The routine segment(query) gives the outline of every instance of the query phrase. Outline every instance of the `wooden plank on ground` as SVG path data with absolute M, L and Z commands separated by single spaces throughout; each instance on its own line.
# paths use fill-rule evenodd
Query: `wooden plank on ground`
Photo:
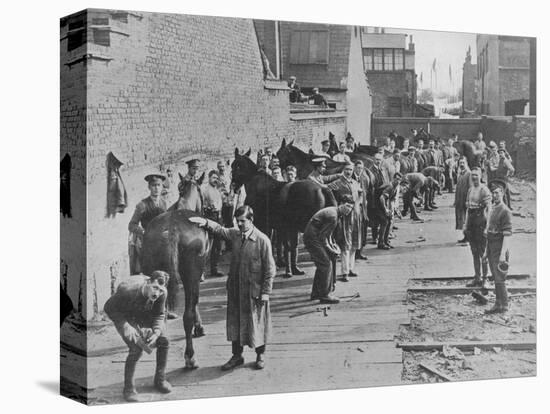
M 436 375 L 446 381 L 451 382 L 453 381 L 453 379 L 449 377 L 434 367 L 430 365 L 424 363 L 420 363 L 419 366 L 424 369 L 431 373 Z
M 470 287 L 462 286 L 458 287 L 446 286 L 436 286 L 434 287 L 426 286 L 424 287 L 413 287 L 406 289 L 410 293 L 421 293 L 444 294 L 454 295 L 463 294 L 469 294 L 475 291 L 479 291 L 482 289 L 478 287 Z M 536 287 L 530 286 L 511 286 L 507 288 L 507 292 L 511 294 L 515 293 L 536 292 Z M 494 291 L 494 287 L 488 287 L 487 290 L 490 291 Z
M 472 351 L 476 348 L 490 350 L 494 347 L 498 347 L 513 350 L 530 350 L 536 348 L 536 342 L 530 341 L 505 341 L 478 341 L 456 342 L 451 341 L 447 342 L 408 342 L 397 343 L 397 347 L 401 348 L 404 351 L 419 351 L 442 350 L 444 346 L 456 347 L 457 348 L 464 351 Z
M 412 278 L 408 280 L 416 282 L 431 281 L 438 281 L 461 280 L 472 280 L 475 278 L 472 276 L 438 276 L 434 277 L 426 277 Z M 531 277 L 531 275 L 526 273 L 522 273 L 520 274 L 509 274 L 505 277 L 508 279 L 520 280 L 527 279 Z M 490 276 L 488 279 L 491 280 L 494 278 Z

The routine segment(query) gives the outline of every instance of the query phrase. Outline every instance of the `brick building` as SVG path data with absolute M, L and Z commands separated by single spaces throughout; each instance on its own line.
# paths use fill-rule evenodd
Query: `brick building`
M 290 111 L 287 83 L 267 76 L 266 62 L 262 57 L 253 21 L 246 19 L 102 10 L 88 10 L 61 19 L 60 25 L 61 77 L 61 136 L 60 159 L 69 154 L 72 160 L 71 177 L 72 217 L 61 217 L 61 273 L 69 294 L 81 315 L 87 320 L 99 317 L 105 302 L 119 282 L 128 276 L 128 223 L 137 203 L 149 194 L 143 176 L 152 171 L 164 171 L 169 167 L 175 172 L 186 173 L 184 161 L 199 154 L 209 168 L 219 159 L 230 160 L 235 147 L 256 150 L 267 145 L 277 148 L 284 137 L 307 149 L 314 141 L 333 132 L 338 138 L 346 134 L 346 111 L 298 113 Z M 129 195 L 126 210 L 107 217 L 107 155 L 112 152 L 123 164 L 119 171 Z
M 477 63 L 478 95 L 478 113 L 488 115 L 535 115 L 534 111 L 529 110 L 528 103 L 534 99 L 534 89 L 532 85 L 536 77 L 536 66 L 531 62 L 535 57 L 536 50 L 530 45 L 534 42 L 534 38 L 491 35 L 477 35 Z
M 416 99 L 417 83 L 415 69 L 415 50 L 412 35 L 407 48 L 405 34 L 388 33 L 382 28 L 363 27 L 361 31 L 364 65 L 373 98 L 373 116 L 380 117 L 403 117 L 414 116 Z
M 477 65 L 472 63 L 471 49 L 469 47 L 468 49 L 463 67 L 462 90 L 462 113 L 474 113 L 476 109 L 477 95 Z
M 292 75 L 296 76 L 303 93 L 310 96 L 314 87 L 318 87 L 330 106 L 337 111 L 346 111 L 346 128 L 360 143 L 370 143 L 371 96 L 362 61 L 360 31 L 358 27 L 338 25 L 254 20 L 260 45 L 269 61 L 271 70 L 275 77 L 286 80 Z M 300 111 L 300 105 L 292 105 L 295 111 Z M 315 142 L 313 147 L 317 147 L 319 143 Z

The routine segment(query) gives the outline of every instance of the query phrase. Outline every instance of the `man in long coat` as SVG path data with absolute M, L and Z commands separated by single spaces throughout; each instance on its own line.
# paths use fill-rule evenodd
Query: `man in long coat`
M 232 255 L 227 284 L 227 340 L 232 342 L 232 358 L 222 366 L 222 370 L 229 370 L 245 363 L 242 355 L 244 345 L 255 348 L 256 354 L 256 369 L 263 369 L 265 365 L 264 355 L 271 328 L 271 323 L 269 299 L 276 270 L 270 239 L 253 225 L 253 211 L 251 207 L 244 205 L 235 211 L 235 216 L 238 228 L 226 228 L 213 221 L 198 217 L 189 218 L 189 220 L 232 243 Z
M 469 189 L 471 185 L 470 174 L 470 170 L 465 157 L 461 157 L 459 160 L 457 174 L 457 181 L 454 204 L 455 210 L 455 229 L 460 231 L 464 230 L 465 219 L 466 215 L 466 200 Z M 468 241 L 464 233 L 463 238 L 457 242 L 464 243 Z
M 336 240 L 340 247 L 342 252 L 342 257 L 341 261 L 342 267 L 342 281 L 348 281 L 348 276 L 355 277 L 358 275 L 354 272 L 355 264 L 355 252 L 362 247 L 362 225 L 363 219 L 361 206 L 362 198 L 362 190 L 358 182 L 352 178 L 354 167 L 354 163 L 348 163 L 344 168 L 341 177 L 328 185 L 335 195 L 337 200 L 342 200 L 343 195 L 348 195 L 352 197 L 354 204 L 353 213 L 342 218 Z
M 371 180 L 364 168 L 364 164 L 360 159 L 354 162 L 354 170 L 352 178 L 358 182 L 362 190 L 360 207 L 362 213 L 361 246 L 357 250 L 355 254 L 356 259 L 367 260 L 367 257 L 360 252 L 366 243 L 368 223 L 368 201 L 367 196 L 371 184 Z

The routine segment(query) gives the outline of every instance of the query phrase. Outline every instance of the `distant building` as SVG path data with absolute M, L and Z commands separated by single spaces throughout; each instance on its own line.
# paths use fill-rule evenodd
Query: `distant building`
M 363 50 L 363 57 L 365 69 L 373 97 L 373 115 L 379 117 L 403 117 L 414 116 L 416 99 L 417 83 L 415 69 L 415 50 L 412 35 L 407 49 L 406 40 L 406 34 L 388 33 L 382 28 L 363 27 L 361 31 Z
M 282 80 L 288 80 L 290 76 L 295 76 L 303 94 L 307 96 L 312 94 L 313 88 L 318 87 L 330 106 L 337 112 L 345 111 L 347 131 L 362 143 L 370 143 L 370 121 L 372 109 L 372 100 L 368 82 L 363 67 L 360 28 L 352 26 L 289 22 L 278 22 L 263 20 L 254 20 L 260 46 L 269 60 L 271 71 Z M 301 111 L 299 104 L 292 104 L 291 112 Z M 319 143 L 314 142 L 314 147 Z
M 477 51 L 478 105 L 478 113 L 488 115 L 517 115 L 530 114 L 535 115 L 535 93 L 533 85 L 536 78 L 536 67 L 534 63 L 536 49 L 531 45 L 535 43 L 535 38 L 489 35 L 477 35 Z M 529 108 L 532 100 L 533 109 Z
M 477 65 L 472 63 L 471 49 L 469 47 L 468 49 L 463 67 L 462 90 L 462 111 L 464 114 L 471 113 L 475 113 L 476 109 L 477 95 Z

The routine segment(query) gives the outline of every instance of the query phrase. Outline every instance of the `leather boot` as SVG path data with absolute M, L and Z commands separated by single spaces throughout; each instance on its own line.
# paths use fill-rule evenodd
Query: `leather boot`
M 134 378 L 135 370 L 140 354 L 137 354 L 130 352 L 126 360 L 124 371 L 124 386 L 123 395 L 124 399 L 128 402 L 140 402 L 139 395 L 135 387 Z
M 292 275 L 303 275 L 306 273 L 303 271 L 297 267 L 297 249 L 291 249 L 290 255 Z
M 166 380 L 165 373 L 169 349 L 168 342 L 165 337 L 160 337 L 157 341 L 156 366 L 155 374 L 154 379 L 154 386 L 159 392 L 164 393 L 169 393 L 172 391 L 172 387 L 170 383 Z

